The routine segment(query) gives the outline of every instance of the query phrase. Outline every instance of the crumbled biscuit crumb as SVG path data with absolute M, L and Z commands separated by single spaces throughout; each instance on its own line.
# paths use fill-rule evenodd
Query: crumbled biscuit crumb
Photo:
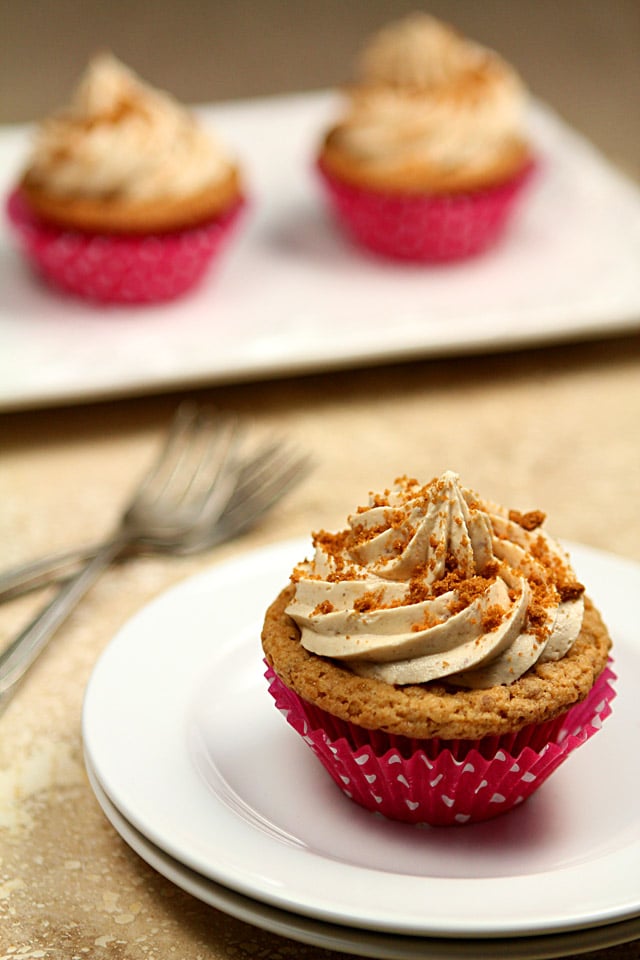
M 315 607 L 311 613 L 311 616 L 314 617 L 321 615 L 327 614 L 333 612 L 335 609 L 334 605 L 328 600 L 324 600 Z
M 509 520 L 517 524 L 529 532 L 539 527 L 544 523 L 546 516 L 544 512 L 540 510 L 532 510 L 524 513 L 511 509 L 508 514 Z

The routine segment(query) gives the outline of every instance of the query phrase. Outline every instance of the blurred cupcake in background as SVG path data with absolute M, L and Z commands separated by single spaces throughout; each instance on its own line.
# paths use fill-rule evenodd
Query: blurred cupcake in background
M 90 62 L 68 107 L 40 123 L 21 180 L 9 198 L 8 213 L 26 254 L 48 281 L 69 292 L 98 302 L 141 303 L 167 300 L 183 294 L 199 281 L 222 246 L 243 204 L 243 185 L 238 165 L 222 144 L 170 95 L 151 88 L 109 53 L 101 53 Z
M 418 261 L 448 261 L 470 256 L 488 248 L 498 240 L 535 165 L 525 127 L 526 89 L 514 69 L 495 53 L 460 36 L 454 29 L 425 14 L 417 13 L 381 30 L 365 47 L 358 64 L 356 79 L 346 92 L 348 101 L 344 115 L 328 132 L 320 150 L 318 166 L 337 217 L 350 236 L 365 247 L 389 257 Z

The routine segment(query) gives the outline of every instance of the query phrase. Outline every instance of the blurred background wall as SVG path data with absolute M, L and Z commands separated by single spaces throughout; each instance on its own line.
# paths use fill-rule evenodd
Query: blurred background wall
M 146 79 L 191 104 L 335 86 L 348 78 L 353 57 L 366 36 L 385 22 L 421 8 L 453 24 L 468 35 L 496 49 L 516 65 L 535 94 L 545 100 L 631 174 L 640 177 L 640 0 L 432 0 L 425 5 L 412 0 L 179 0 L 0 0 L 0 124 L 33 120 L 64 102 L 89 56 L 98 48 L 109 48 Z

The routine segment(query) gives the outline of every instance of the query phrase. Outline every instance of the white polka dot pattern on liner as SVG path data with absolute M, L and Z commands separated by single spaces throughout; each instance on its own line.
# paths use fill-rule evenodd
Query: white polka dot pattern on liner
M 161 235 L 144 236 L 122 235 L 95 235 L 64 231 L 37 221 L 30 213 L 19 195 L 15 193 L 10 197 L 8 208 L 9 217 L 17 231 L 27 256 L 49 282 L 65 291 L 89 300 L 105 303 L 146 303 L 166 301 L 185 293 L 201 279 L 215 255 L 219 252 L 236 221 L 242 205 L 238 205 L 216 220 L 187 230 Z
M 283 684 L 269 667 L 266 674 L 276 705 L 292 727 L 301 735 L 345 795 L 362 806 L 392 819 L 418 824 L 445 825 L 464 824 L 488 819 L 519 805 L 545 782 L 547 778 L 571 753 L 594 734 L 611 711 L 610 702 L 616 694 L 612 685 L 615 676 L 609 667 L 603 672 L 587 699 L 570 710 L 556 729 L 555 739 L 537 750 L 525 745 L 515 758 L 506 748 L 494 749 L 492 755 L 484 756 L 482 742 L 469 747 L 462 741 L 451 743 L 428 757 L 422 748 L 408 752 L 392 746 L 380 755 L 369 743 L 355 748 L 350 725 L 332 718 L 332 737 L 317 724 L 319 710 L 307 717 L 309 705 Z M 343 735 L 336 737 L 335 732 L 341 724 Z M 454 755 L 463 745 L 462 756 Z
M 461 259 L 480 253 L 497 242 L 504 230 L 516 202 L 530 178 L 535 167 L 531 164 L 515 177 L 501 185 L 472 193 L 436 196 L 377 193 L 339 180 L 320 165 L 319 171 L 332 207 L 339 222 L 356 242 L 374 252 L 390 258 L 419 262 L 441 262 Z

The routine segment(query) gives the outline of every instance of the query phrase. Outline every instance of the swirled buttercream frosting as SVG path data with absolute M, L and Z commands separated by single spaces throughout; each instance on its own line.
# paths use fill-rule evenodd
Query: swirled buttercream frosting
M 193 116 L 168 94 L 148 86 L 113 56 L 105 53 L 97 56 L 90 63 L 68 107 L 43 122 L 36 133 L 28 168 L 29 181 L 57 195 L 105 198 L 115 197 L 141 201 L 195 195 L 228 174 L 232 163 L 225 150 L 204 130 Z
M 424 485 L 405 476 L 381 494 L 371 494 L 367 505 L 356 510 L 348 519 L 348 528 L 336 533 L 321 531 L 313 534 L 314 555 L 297 566 L 292 575 L 295 595 L 286 610 L 300 629 L 300 642 L 309 652 L 340 661 L 358 675 L 376 678 L 394 685 L 418 684 L 441 679 L 465 688 L 483 688 L 512 683 L 536 663 L 563 658 L 580 632 L 584 607 L 583 592 L 563 548 L 544 530 L 544 514 L 536 510 L 522 513 L 492 504 L 461 485 L 458 475 L 450 471 Z
M 525 140 L 525 89 L 515 70 L 494 52 L 468 40 L 446 25 L 425 14 L 415 14 L 385 28 L 372 38 L 361 55 L 356 81 L 347 89 L 348 101 L 345 115 L 334 134 L 334 141 L 363 163 L 379 169 L 424 167 L 445 173 L 461 171 L 469 175 L 504 165 L 504 156 Z

